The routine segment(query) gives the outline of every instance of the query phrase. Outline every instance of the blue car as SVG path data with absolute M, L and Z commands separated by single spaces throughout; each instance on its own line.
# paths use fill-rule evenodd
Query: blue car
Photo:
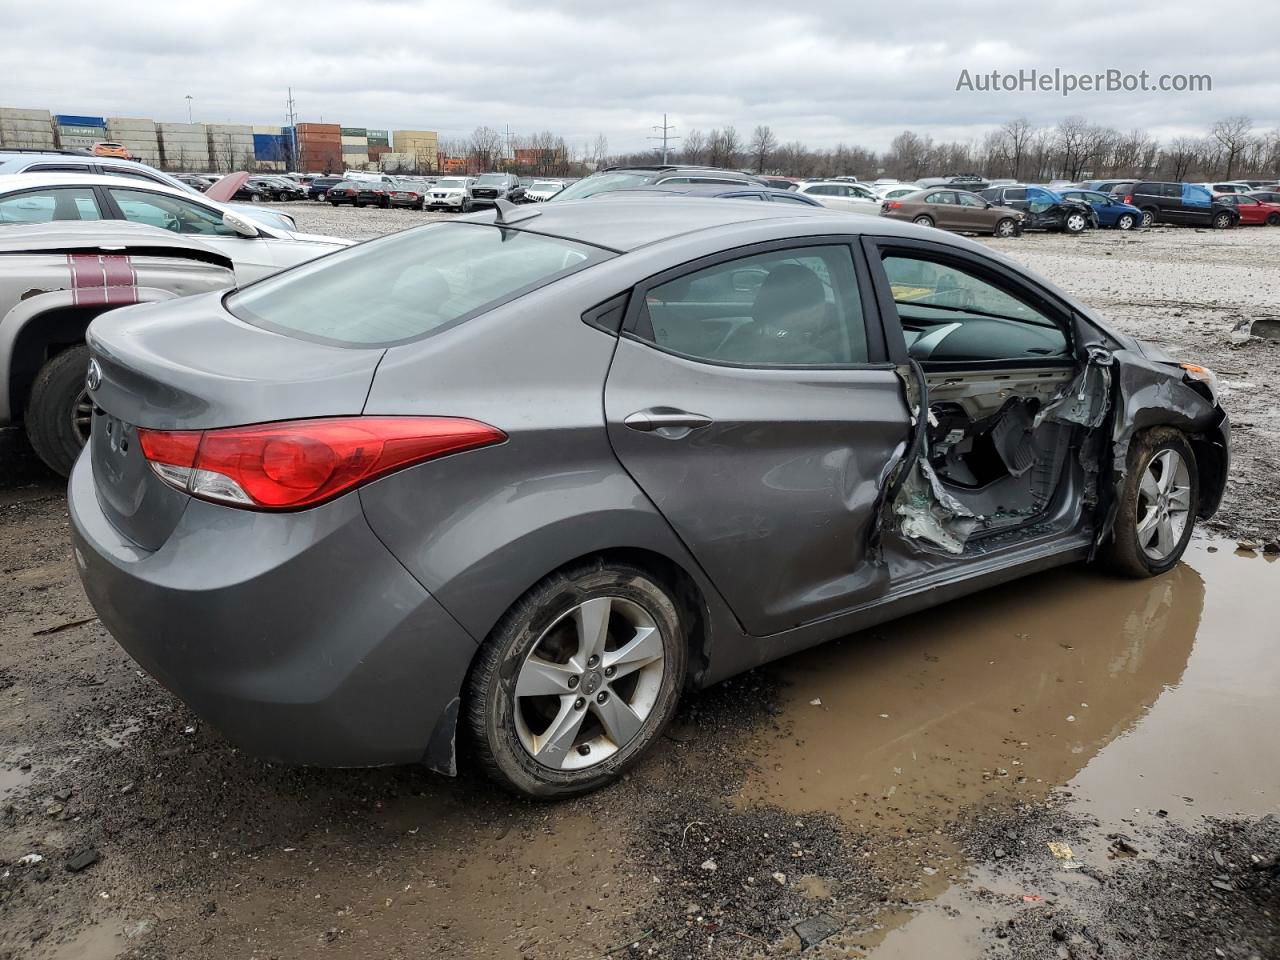
M 1081 189 L 1060 190 L 1063 197 L 1088 203 L 1096 213 L 1100 227 L 1112 227 L 1122 230 L 1129 230 L 1142 224 L 1142 212 L 1139 208 L 1100 191 Z

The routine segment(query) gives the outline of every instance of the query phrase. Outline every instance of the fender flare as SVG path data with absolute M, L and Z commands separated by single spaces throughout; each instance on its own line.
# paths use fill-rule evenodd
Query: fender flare
M 13 412 L 11 401 L 10 378 L 15 347 L 22 332 L 42 317 L 54 311 L 80 308 L 74 301 L 74 292 L 69 288 L 41 292 L 21 300 L 6 314 L 0 318 L 0 426 L 12 422 Z M 162 288 L 136 287 L 136 303 L 151 303 L 176 299 L 178 295 Z M 111 305 L 103 308 L 100 313 L 126 305 Z

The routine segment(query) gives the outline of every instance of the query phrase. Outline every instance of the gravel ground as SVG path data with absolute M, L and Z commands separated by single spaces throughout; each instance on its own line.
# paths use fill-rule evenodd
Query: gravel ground
M 67 555 L 63 491 L 10 432 L 0 444 L 0 958 L 402 957 L 807 956 L 1083 958 L 1280 956 L 1276 811 L 1280 780 L 1264 730 L 1275 729 L 1275 659 L 1258 639 L 1277 565 L 1231 552 L 1229 541 L 1200 542 L 1191 568 L 1168 580 L 1122 585 L 1074 570 L 1033 579 L 1014 601 L 986 594 L 754 672 L 687 699 L 665 743 L 624 781 L 589 798 L 549 806 L 510 799 L 467 773 L 451 781 L 414 769 L 335 771 L 285 769 L 241 755 L 130 662 L 92 617 Z M 1280 442 L 1276 343 L 1230 339 L 1239 318 L 1280 314 L 1280 229 L 1168 230 L 993 242 L 1138 334 L 1221 371 L 1237 434 L 1228 501 L 1207 532 L 1270 540 L 1280 535 L 1280 496 L 1271 477 Z M 302 230 L 364 238 L 433 218 L 429 214 L 290 204 Z M 1047 853 L 1049 843 L 1070 845 L 1075 859 Z M 1202 746 L 1207 727 L 1232 746 Z M 822 783 L 841 770 L 835 795 Z

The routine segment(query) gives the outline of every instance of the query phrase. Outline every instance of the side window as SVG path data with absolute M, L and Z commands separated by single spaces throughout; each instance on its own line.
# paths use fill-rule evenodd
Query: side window
M 835 188 L 827 185 L 819 185 L 807 189 L 806 193 L 813 195 L 826 196 L 835 194 Z
M 811 204 L 793 195 L 784 193 L 782 194 L 771 194 L 770 199 L 776 202 L 790 203 L 807 206 L 811 206 Z
M 1070 348 L 1065 334 L 1048 316 L 987 280 L 958 265 L 907 254 L 889 254 L 882 260 L 911 357 L 920 361 L 947 362 L 1013 360 L 1033 361 L 1067 356 Z
M 946 192 L 936 192 L 927 195 L 924 199 L 924 203 L 939 204 L 945 204 L 950 203 L 950 195 Z
M 1203 208 L 1209 208 L 1213 202 L 1213 196 L 1209 189 L 1195 184 L 1182 184 L 1180 193 L 1182 205 Z M 1177 189 L 1179 185 L 1171 183 L 1170 187 Z M 1175 192 L 1175 196 L 1180 195 Z
M 155 184 L 168 185 L 161 180 L 145 173 L 115 166 L 105 165 L 101 168 L 104 174 L 114 176 L 133 179 Z
M 211 236 L 236 236 L 235 230 L 224 224 L 220 212 L 180 198 L 151 192 L 111 187 L 109 191 L 126 220 L 164 228 L 178 233 Z
M 985 208 L 985 202 L 973 195 L 965 193 L 956 194 L 961 206 L 980 208 Z
M 850 249 L 844 245 L 831 245 L 774 251 L 720 263 L 648 289 L 637 334 L 663 349 L 700 360 L 758 366 L 835 365 L 866 363 L 868 358 L 864 320 Z
M 0 223 L 43 223 L 55 221 L 94 221 L 103 219 L 93 191 L 88 188 L 68 188 L 37 189 L 0 198 Z
M 70 172 L 83 174 L 91 172 L 88 165 L 80 165 L 56 163 L 37 163 L 24 168 L 23 172 L 33 173 L 36 172 Z
M 1027 199 L 1027 192 L 1025 188 L 1007 188 L 1004 193 L 1004 202 L 1019 202 Z

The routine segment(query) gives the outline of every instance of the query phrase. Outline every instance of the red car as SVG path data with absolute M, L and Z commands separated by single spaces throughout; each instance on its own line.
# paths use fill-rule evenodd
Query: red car
M 1214 198 L 1215 202 L 1228 204 L 1235 207 L 1239 213 L 1241 225 L 1261 225 L 1280 226 L 1280 203 L 1265 201 L 1249 195 L 1225 193 L 1227 194 L 1216 194 Z

